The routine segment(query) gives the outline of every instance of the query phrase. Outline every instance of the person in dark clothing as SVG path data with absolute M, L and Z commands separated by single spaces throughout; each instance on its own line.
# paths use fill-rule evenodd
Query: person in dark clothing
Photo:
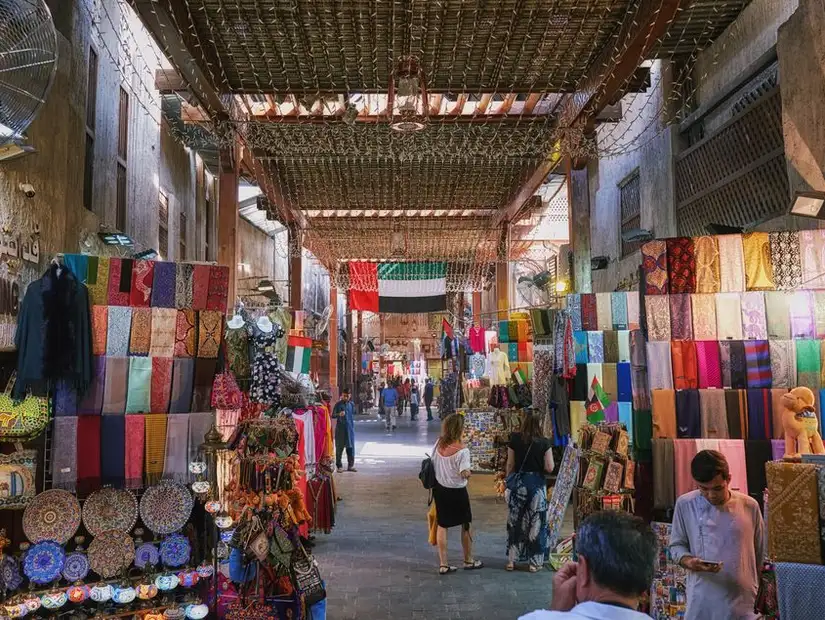
M 354 465 L 354 406 L 350 399 L 350 391 L 346 389 L 342 391 L 341 399 L 336 403 L 331 416 L 337 420 L 335 433 L 336 455 L 336 464 L 338 473 L 343 472 L 342 456 L 344 451 L 346 450 L 348 464 L 347 471 L 353 472 L 357 471 Z
M 414 421 L 418 419 L 419 408 L 420 404 L 420 395 L 419 390 L 417 384 L 413 381 L 410 388 L 410 397 L 409 397 L 411 416 L 411 420 Z
M 433 417 L 431 407 L 433 401 L 434 395 L 434 386 L 431 378 L 427 377 L 425 385 L 423 398 L 425 406 L 427 413 L 427 421 L 433 421 Z

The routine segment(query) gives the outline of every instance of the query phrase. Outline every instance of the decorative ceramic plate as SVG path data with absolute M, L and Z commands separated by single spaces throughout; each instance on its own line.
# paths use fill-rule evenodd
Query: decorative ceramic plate
M 89 561 L 85 553 L 73 552 L 66 555 L 62 575 L 68 582 L 83 581 L 86 577 L 89 571 L 90 567 Z
M 21 572 L 20 566 L 15 558 L 9 554 L 5 554 L 0 562 L 0 577 L 3 587 L 6 591 L 13 591 L 20 587 L 23 581 L 23 576 Z
M 113 577 L 123 569 L 128 568 L 135 557 L 134 542 L 127 533 L 116 530 L 110 530 L 97 535 L 89 546 L 88 555 L 91 569 L 105 579 Z
M 81 520 L 81 511 L 79 503 L 74 495 L 66 491 L 58 489 L 52 489 L 39 494 L 29 503 L 24 512 L 22 523 L 24 532 L 29 541 L 36 543 L 47 540 L 56 542 L 62 545 L 69 541 L 79 527 Z
M 126 489 L 103 488 L 89 495 L 84 504 L 82 514 L 83 524 L 91 535 L 96 536 L 105 531 L 116 530 L 127 532 L 133 528 L 137 520 L 138 512 L 138 502 L 134 495 Z
M 41 541 L 31 547 L 27 553 L 24 562 L 24 572 L 31 582 L 38 584 L 44 584 L 49 583 L 60 577 L 65 561 L 65 553 L 61 545 L 53 541 Z
M 194 501 L 191 493 L 184 485 L 172 482 L 163 482 L 146 490 L 140 501 L 140 515 L 143 522 L 149 530 L 157 534 L 171 534 L 183 528 L 188 520 L 192 510 Z
M 157 546 L 152 543 L 145 543 L 136 548 L 135 560 L 135 564 L 137 567 L 142 569 L 148 566 L 151 567 L 157 565 L 159 562 L 159 554 Z
M 180 534 L 172 534 L 164 539 L 161 543 L 160 548 L 160 556 L 163 564 L 169 567 L 175 567 L 182 566 L 188 562 L 191 554 L 191 547 L 188 538 Z

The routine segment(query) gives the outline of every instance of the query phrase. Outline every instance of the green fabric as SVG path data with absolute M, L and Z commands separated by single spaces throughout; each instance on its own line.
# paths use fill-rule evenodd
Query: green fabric
M 501 344 L 509 342 L 509 321 L 505 320 L 501 320 L 499 323 L 499 343 Z
M 292 316 L 289 310 L 283 306 L 278 306 L 268 314 L 271 321 L 281 326 L 285 333 L 284 337 L 278 339 L 275 345 L 275 353 L 278 360 L 282 363 L 286 362 L 287 348 L 287 335 L 292 327 Z
M 378 268 L 378 280 L 426 280 L 446 277 L 446 262 L 389 262 L 387 263 L 379 263 Z
M 652 418 L 652 414 L 650 410 L 639 410 L 633 409 L 633 438 L 634 448 L 639 451 L 648 451 L 652 450 L 652 431 L 653 427 Z
M 151 409 L 150 401 L 151 391 L 152 358 L 148 357 L 133 357 L 129 359 L 129 368 L 128 391 L 126 409 L 126 413 L 132 414 L 137 413 L 149 413 Z
M 820 342 L 817 340 L 796 340 L 796 355 L 797 369 L 798 373 L 814 372 L 819 373 L 821 369 L 820 350 Z

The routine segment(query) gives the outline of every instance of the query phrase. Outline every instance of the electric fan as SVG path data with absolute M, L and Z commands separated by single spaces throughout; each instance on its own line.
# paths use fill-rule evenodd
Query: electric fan
M 57 38 L 49 10 L 43 0 L 0 0 L 0 147 L 22 137 L 23 133 L 34 119 L 44 102 L 53 82 L 57 64 Z

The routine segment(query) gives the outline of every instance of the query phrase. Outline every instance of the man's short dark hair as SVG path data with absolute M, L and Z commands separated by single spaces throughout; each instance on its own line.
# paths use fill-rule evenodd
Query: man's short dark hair
M 349 395 L 350 394 L 350 390 L 348 388 L 344 388 L 342 391 L 342 395 L 345 394 Z
M 730 471 L 728 463 L 725 457 L 722 453 L 715 450 L 702 450 L 696 454 L 691 463 L 691 474 L 695 481 L 702 483 L 708 483 L 720 474 L 726 481 L 730 476 Z
M 580 526 L 576 535 L 576 552 L 587 559 L 589 570 L 596 584 L 622 596 L 635 597 L 650 589 L 654 574 L 654 566 L 657 555 L 657 539 L 651 528 L 641 519 L 621 511 L 605 510 L 589 516 Z

